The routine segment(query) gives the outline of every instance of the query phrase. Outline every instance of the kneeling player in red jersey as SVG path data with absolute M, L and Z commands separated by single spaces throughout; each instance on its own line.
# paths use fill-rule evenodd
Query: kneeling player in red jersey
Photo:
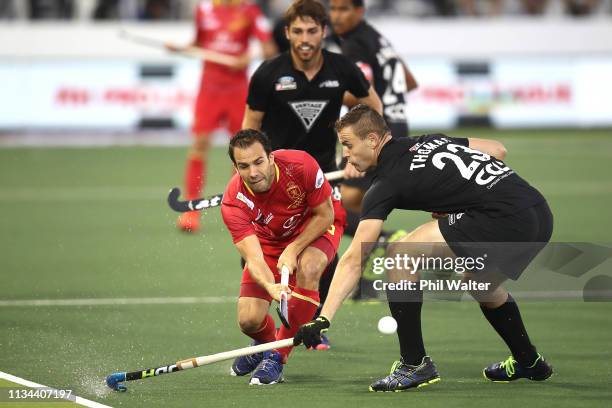
M 315 159 L 303 151 L 279 150 L 272 152 L 270 142 L 262 132 L 250 128 L 238 132 L 230 142 L 229 154 L 237 171 L 225 190 L 222 205 L 222 216 L 237 248 L 246 263 L 243 273 L 238 304 L 238 322 L 242 331 L 253 339 L 255 344 L 293 337 L 299 326 L 309 321 L 319 305 L 318 281 L 336 254 L 343 231 L 346 214 L 339 200 L 332 197 L 332 189 Z M 231 372 L 234 376 L 252 373 L 250 384 L 274 384 L 282 381 L 283 364 L 287 361 L 291 347 L 235 359 Z M 279 271 L 285 265 L 291 272 L 289 284 L 291 295 L 288 304 L 290 329 L 282 326 L 277 334 L 274 322 L 268 311 L 272 299 L 279 300 L 281 291 L 288 289 L 281 285 Z

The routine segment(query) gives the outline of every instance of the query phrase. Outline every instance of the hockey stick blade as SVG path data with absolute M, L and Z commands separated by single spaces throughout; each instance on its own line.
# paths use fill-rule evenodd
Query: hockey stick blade
M 176 212 L 198 211 L 221 205 L 223 194 L 219 194 L 208 198 L 201 198 L 193 200 L 181 201 L 179 198 L 182 191 L 177 187 L 173 187 L 170 191 L 167 198 L 168 205 Z

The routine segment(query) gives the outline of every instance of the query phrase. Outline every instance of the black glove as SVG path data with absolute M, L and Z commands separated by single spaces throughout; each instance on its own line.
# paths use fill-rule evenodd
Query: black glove
M 298 345 L 302 342 L 308 348 L 312 348 L 316 346 L 321 343 L 321 333 L 327 331 L 330 326 L 330 322 L 327 318 L 323 316 L 319 316 L 318 318 L 307 323 L 301 326 L 294 337 L 294 345 Z

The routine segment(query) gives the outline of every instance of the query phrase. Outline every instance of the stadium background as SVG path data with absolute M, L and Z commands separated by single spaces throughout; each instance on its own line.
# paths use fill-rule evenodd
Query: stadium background
M 234 300 L 240 279 L 236 253 L 215 209 L 206 213 L 203 231 L 194 236 L 181 234 L 174 228 L 175 216 L 164 203 L 168 188 L 181 183 L 191 110 L 199 72 L 199 62 L 124 42 L 118 35 L 121 28 L 165 40 L 189 41 L 192 29 L 189 15 L 192 1 L 170 1 L 165 19 L 149 19 L 142 6 L 150 2 L 125 1 L 118 19 L 91 20 L 98 1 L 0 1 L 0 148 L 0 370 L 57 388 L 72 388 L 78 395 L 112 406 L 233 406 L 275 404 L 338 406 L 353 402 L 365 405 L 515 405 L 605 406 L 610 399 L 610 303 L 584 303 L 580 298 L 521 303 L 523 314 L 533 339 L 555 366 L 558 374 L 545 384 L 523 383 L 502 386 L 484 383 L 479 372 L 488 363 L 505 358 L 507 352 L 472 302 L 430 302 L 424 306 L 424 333 L 428 350 L 438 362 L 443 382 L 422 392 L 380 396 L 367 394 L 367 383 L 385 373 L 398 352 L 396 338 L 376 332 L 377 319 L 388 313 L 384 303 L 348 304 L 340 313 L 331 333 L 334 346 L 331 352 L 309 355 L 300 349 L 287 370 L 288 384 L 268 389 L 249 389 L 244 379 L 228 377 L 227 363 L 131 384 L 128 394 L 114 394 L 104 388 L 103 377 L 113 371 L 143 368 L 246 345 L 236 325 Z M 456 16 L 434 16 L 431 1 L 370 2 L 372 23 L 384 33 L 407 61 L 421 86 L 410 96 L 408 108 L 413 134 L 442 130 L 452 135 L 499 139 L 509 148 L 508 163 L 546 195 L 556 216 L 554 241 L 610 242 L 609 208 L 612 197 L 612 106 L 607 99 L 612 92 L 612 20 L 609 1 L 598 1 L 591 15 L 575 17 L 565 12 L 563 1 L 548 1 L 543 14 L 531 15 L 516 1 L 503 1 L 501 15 L 492 15 L 488 2 L 474 2 L 483 15 L 471 17 L 467 9 L 458 7 Z M 230 173 L 221 133 L 213 153 L 207 194 L 221 192 Z M 393 226 L 410 229 L 428 218 L 427 214 L 397 213 L 389 220 Z M 587 275 L 611 274 L 609 261 Z M 72 3 L 72 12 L 54 6 Z M 270 13 L 282 6 L 270 1 Z

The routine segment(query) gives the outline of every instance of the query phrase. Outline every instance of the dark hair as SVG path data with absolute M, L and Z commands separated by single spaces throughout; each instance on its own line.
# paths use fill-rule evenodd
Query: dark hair
M 381 137 L 385 136 L 390 130 L 382 116 L 368 105 L 362 104 L 358 104 L 342 117 L 336 121 L 335 126 L 336 132 L 339 132 L 343 129 L 350 126 L 355 134 L 361 139 L 365 139 L 368 134 L 375 133 Z
M 234 164 L 235 164 L 234 153 L 234 147 L 245 149 L 256 143 L 260 143 L 268 156 L 269 156 L 272 151 L 271 143 L 268 137 L 261 131 L 253 129 L 243 129 L 236 133 L 230 141 L 228 149 L 228 154 Z
M 321 2 L 317 0 L 295 0 L 286 11 L 284 18 L 287 27 L 298 18 L 304 19 L 306 17 L 312 18 L 316 23 L 322 27 L 326 25 L 327 14 L 325 8 Z
M 364 7 L 364 0 L 351 0 L 352 5 L 356 8 L 360 7 Z

